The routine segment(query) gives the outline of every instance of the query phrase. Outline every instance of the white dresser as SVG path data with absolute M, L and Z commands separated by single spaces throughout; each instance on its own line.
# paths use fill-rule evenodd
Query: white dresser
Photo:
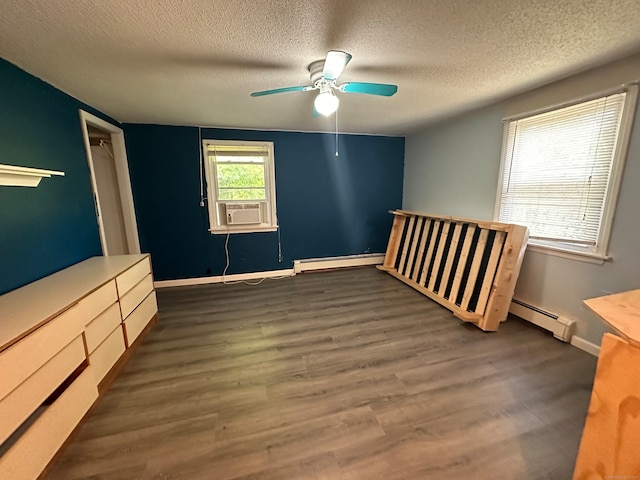
M 99 396 L 110 384 L 151 325 L 157 320 L 157 306 L 149 255 L 124 255 L 92 258 L 18 289 L 0 296 L 0 479 L 35 479 L 41 474 Z

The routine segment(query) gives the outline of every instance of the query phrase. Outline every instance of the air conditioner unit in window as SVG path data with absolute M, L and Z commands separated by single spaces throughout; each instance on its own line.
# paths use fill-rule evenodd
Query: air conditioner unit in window
M 257 224 L 262 223 L 260 203 L 248 203 L 244 204 L 234 203 L 225 205 L 226 211 L 226 223 L 229 225 L 252 224 Z

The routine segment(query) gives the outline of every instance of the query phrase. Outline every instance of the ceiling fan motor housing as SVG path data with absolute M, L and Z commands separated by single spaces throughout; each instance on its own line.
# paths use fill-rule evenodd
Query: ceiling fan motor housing
M 319 87 L 319 84 L 327 82 L 329 83 L 323 76 L 323 72 L 324 68 L 325 60 L 318 60 L 311 63 L 308 67 L 310 73 L 310 77 L 311 81 L 314 86 Z

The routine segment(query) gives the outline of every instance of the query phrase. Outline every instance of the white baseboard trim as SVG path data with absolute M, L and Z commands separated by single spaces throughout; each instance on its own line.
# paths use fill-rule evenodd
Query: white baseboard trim
M 245 281 L 262 279 L 267 278 L 273 278 L 286 277 L 295 275 L 294 269 L 282 269 L 284 270 L 265 271 L 240 274 L 235 274 L 223 276 L 218 276 L 191 278 L 184 279 L 155 281 L 154 284 L 155 288 L 161 288 L 183 286 L 191 286 L 226 282 Z
M 294 269 L 287 269 L 228 275 L 223 278 L 222 276 L 215 276 L 170 280 L 154 281 L 155 288 L 162 288 L 182 286 L 189 286 L 238 281 L 244 281 L 293 276 L 297 273 L 308 271 L 352 267 L 357 266 L 378 265 L 383 264 L 385 254 L 368 254 L 334 257 L 294 260 Z
M 570 344 L 592 355 L 597 357 L 599 356 L 600 346 L 599 346 L 580 337 L 574 335 L 572 338 Z
M 378 265 L 383 264 L 385 255 L 380 252 L 375 254 L 368 254 L 334 257 L 307 259 L 298 260 L 294 261 L 294 272 L 299 273 L 309 271 L 340 268 L 359 266 Z

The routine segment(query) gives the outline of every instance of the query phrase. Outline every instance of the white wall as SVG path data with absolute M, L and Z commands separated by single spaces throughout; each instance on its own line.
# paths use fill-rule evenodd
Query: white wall
M 590 94 L 626 83 L 640 80 L 640 54 L 638 54 L 498 103 L 425 128 L 408 136 L 406 140 L 403 204 L 404 209 L 447 215 L 461 216 L 492 220 L 495 203 L 503 128 L 502 118 Z M 613 227 L 609 250 L 612 260 L 600 265 L 533 252 L 526 253 L 515 294 L 516 298 L 576 320 L 578 324 L 576 335 L 590 342 L 600 344 L 602 334 L 608 330 L 600 320 L 582 305 L 584 299 L 620 291 L 640 288 L 640 176 L 640 106 L 632 130 L 631 140 Z

